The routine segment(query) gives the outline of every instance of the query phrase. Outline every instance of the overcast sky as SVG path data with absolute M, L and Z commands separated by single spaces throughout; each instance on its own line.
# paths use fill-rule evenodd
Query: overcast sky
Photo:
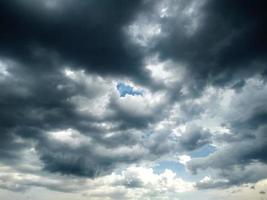
M 50 199 L 69 200 L 152 200 L 156 199 L 177 200 L 211 200 L 215 199 L 234 200 L 267 199 L 267 28 L 267 8 L 265 0 L 1 0 L 0 6 L 0 200 L 46 200 Z

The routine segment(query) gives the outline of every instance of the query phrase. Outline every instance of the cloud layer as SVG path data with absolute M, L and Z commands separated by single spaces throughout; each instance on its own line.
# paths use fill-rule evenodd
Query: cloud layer
M 266 127 L 267 118 L 266 51 L 267 36 L 266 25 L 266 4 L 263 0 L 249 1 L 175 0 L 153 1 L 147 0 L 127 1 L 37 0 L 13 1 L 0 1 L 0 89 L 0 169 L 0 187 L 5 190 L 18 191 L 26 191 L 31 188 L 39 187 L 66 193 L 77 193 L 97 199 L 165 199 L 184 198 L 181 193 L 191 192 L 196 195 L 202 189 L 220 190 L 262 183 L 267 176 Z

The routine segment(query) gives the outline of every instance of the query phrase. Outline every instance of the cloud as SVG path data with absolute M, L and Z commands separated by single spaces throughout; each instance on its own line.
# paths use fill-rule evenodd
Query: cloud
M 224 113 L 220 113 L 226 118 L 224 121 L 229 128 L 231 132 L 226 134 L 218 135 L 215 137 L 218 143 L 223 143 L 222 147 L 212 154 L 206 157 L 194 159 L 188 163 L 188 168 L 194 172 L 207 169 L 217 169 L 219 176 L 228 180 L 226 184 L 239 184 L 249 182 L 255 182 L 263 178 L 266 168 L 266 152 L 264 151 L 266 144 L 266 139 L 265 134 L 266 130 L 265 119 L 266 85 L 262 80 L 256 79 L 250 79 L 243 88 L 243 92 L 237 93 L 233 96 L 232 101 L 230 101 L 230 105 Z
M 192 182 L 187 182 L 176 176 L 174 172 L 167 170 L 160 174 L 156 174 L 151 168 L 132 166 L 124 170 L 119 174 L 112 173 L 112 174 L 94 179 L 89 179 L 75 178 L 69 179 L 63 176 L 58 176 L 56 180 L 48 174 L 44 175 L 36 175 L 24 173 L 18 173 L 11 169 L 3 167 L 1 168 L 0 183 L 0 187 L 3 188 L 15 191 L 23 191 L 27 190 L 31 187 L 44 187 L 53 190 L 64 192 L 83 192 L 84 196 L 89 196 L 94 199 L 103 198 L 121 198 L 134 199 L 151 198 L 156 195 L 164 198 L 172 195 L 176 195 L 182 192 L 195 190 Z
M 175 1 L 169 1 L 165 8 L 169 10 L 170 15 L 160 19 L 162 21 L 161 30 L 164 37 L 157 39 L 152 49 L 159 54 L 162 60 L 170 59 L 184 63 L 194 79 L 199 82 L 196 84 L 199 86 L 204 83 L 211 83 L 217 85 L 225 85 L 258 73 L 265 73 L 266 69 L 266 46 L 261 42 L 266 40 L 266 35 L 263 27 L 266 27 L 265 20 L 260 20 L 267 17 L 264 10 L 265 2 L 260 0 L 252 2 L 246 1 L 222 1 L 224 2 L 216 1 L 183 1 L 179 4 Z
M 46 2 L 42 1 L 32 1 L 22 2 L 18 1 L 1 3 L 1 22 L 3 30 L 1 34 L 1 48 L 2 56 L 12 57 L 28 63 L 29 67 L 35 64 L 42 63 L 48 68 L 54 67 L 48 65 L 55 59 L 63 60 L 64 63 L 75 63 L 75 66 L 82 66 L 93 71 L 101 73 L 127 74 L 136 73 L 142 76 L 141 71 L 141 57 L 140 50 L 130 43 L 123 32 L 123 27 L 127 25 L 135 16 L 137 11 L 145 7 L 142 1 L 128 2 L 110 2 L 100 3 L 96 1 L 86 2 L 69 0 L 68 2 L 56 1 L 53 6 Z M 48 56 L 46 61 L 47 65 L 43 62 L 43 56 L 52 53 L 52 57 Z M 72 16 L 68 15 L 71 11 Z
M 174 0 L 154 1 L 149 0 L 125 1 L 111 1 L 53 0 L 29 0 L 21 1 L 16 0 L 0 2 L 0 89 L 0 165 L 2 170 L 0 178 L 0 187 L 14 191 L 26 191 L 31 187 L 42 187 L 63 192 L 80 193 L 91 189 L 85 194 L 96 199 L 152 199 L 159 198 L 172 199 L 177 198 L 177 192 L 193 191 L 194 186 L 198 189 L 238 187 L 249 183 L 253 184 L 265 178 L 267 160 L 266 143 L 267 118 L 266 51 L 266 21 L 265 2 L 261 0 L 249 1 Z M 193 173 L 191 177 L 185 170 L 175 172 L 168 170 L 168 165 L 162 174 L 154 171 L 153 167 L 165 160 L 179 162 Z M 178 177 L 178 173 L 189 179 L 184 181 Z M 202 150 L 212 146 L 212 150 Z M 194 180 L 195 184 L 187 181 Z
M 179 143 L 182 149 L 189 150 L 194 150 L 203 146 L 206 144 L 210 143 L 210 139 L 211 135 L 208 131 L 203 130 L 202 128 L 195 125 L 191 125 L 187 127 L 185 131 L 179 138 Z
M 1 133 L 3 145 L 1 145 L 1 156 L 3 161 L 20 163 L 19 159 L 26 149 L 34 148 L 43 164 L 43 169 L 48 171 L 62 174 L 93 177 L 110 173 L 120 165 L 137 163 L 145 159 L 150 160 L 148 153 L 149 151 L 143 142 L 141 137 L 145 135 L 141 130 L 148 126 L 149 123 L 153 123 L 162 118 L 162 115 L 156 116 L 155 114 L 163 104 L 165 100 L 164 95 L 160 94 L 154 94 L 147 90 L 143 96 L 129 96 L 121 97 L 116 87 L 116 81 L 111 78 L 105 78 L 94 75 L 90 76 L 81 70 L 76 71 L 68 69 L 63 69 L 54 74 L 46 73 L 36 77 L 34 72 L 26 74 L 24 66 L 12 61 L 12 65 L 7 62 L 7 70 L 10 75 L 3 83 L 2 104 L 1 125 L 2 131 Z M 16 71 L 21 71 L 25 77 L 23 78 Z M 13 85 L 19 87 L 10 87 Z
M 180 156 L 179 157 L 179 162 L 184 165 L 186 165 L 187 162 L 191 160 L 191 157 L 187 155 L 182 155 Z

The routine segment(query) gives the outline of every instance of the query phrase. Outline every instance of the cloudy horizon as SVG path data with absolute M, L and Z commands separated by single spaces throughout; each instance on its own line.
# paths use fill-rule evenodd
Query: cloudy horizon
M 87 0 L 8 0 L 0 2 L 0 157 L 0 199 L 8 200 L 25 199 L 42 200 L 52 199 L 133 200 L 153 199 L 208 200 L 216 199 L 233 200 L 267 199 L 267 20 L 266 3 L 262 0 L 222 0 Z

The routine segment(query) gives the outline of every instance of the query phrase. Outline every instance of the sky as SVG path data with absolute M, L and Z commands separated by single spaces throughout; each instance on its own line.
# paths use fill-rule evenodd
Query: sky
M 211 200 L 215 199 L 234 200 L 267 200 L 267 36 L 267 8 L 265 0 L 116 0 L 7 0 L 0 3 L 0 200 L 46 200 L 50 199 L 67 200 L 196 200 Z

